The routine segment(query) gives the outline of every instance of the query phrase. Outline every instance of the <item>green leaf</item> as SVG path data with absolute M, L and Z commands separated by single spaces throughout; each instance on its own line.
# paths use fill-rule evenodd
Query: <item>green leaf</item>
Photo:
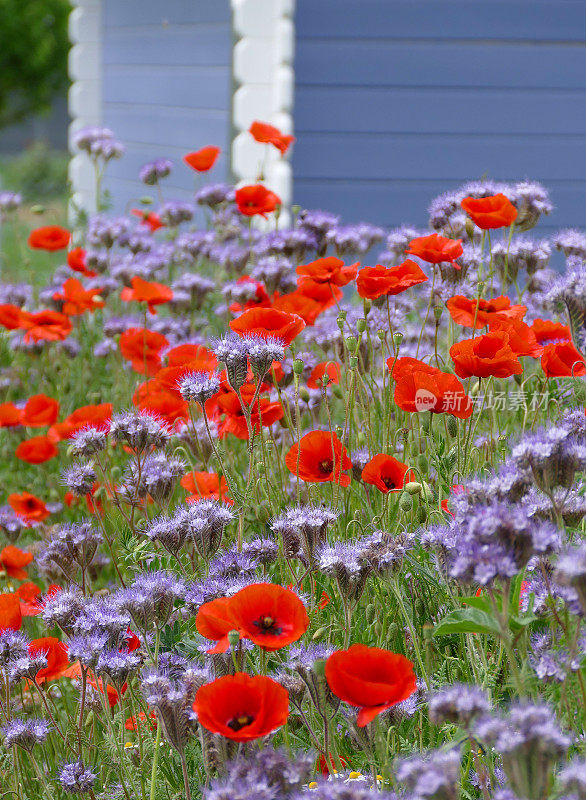
M 477 608 L 465 608 L 467 609 L 457 610 L 449 614 L 435 626 L 434 636 L 440 636 L 458 633 L 475 633 L 487 635 L 499 635 L 499 630 L 498 623 L 491 615 Z

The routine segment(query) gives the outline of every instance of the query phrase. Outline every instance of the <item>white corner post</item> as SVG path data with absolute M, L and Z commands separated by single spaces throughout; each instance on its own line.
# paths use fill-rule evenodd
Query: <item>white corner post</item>
M 288 224 L 290 217 L 289 209 L 292 197 L 292 169 L 287 155 L 284 159 L 276 148 L 256 142 L 248 132 L 251 123 L 256 120 L 274 125 L 286 134 L 293 134 L 294 70 L 293 66 L 295 45 L 294 26 L 295 0 L 231 0 L 232 5 L 235 42 L 233 54 L 233 75 L 235 87 L 232 111 L 234 134 L 232 146 L 232 170 L 238 183 L 252 183 L 263 169 L 267 187 L 280 195 L 284 208 L 280 216 L 284 224 Z
M 72 0 L 73 9 L 69 19 L 69 34 L 72 45 L 69 55 L 69 74 L 72 82 L 68 98 L 69 112 L 72 119 L 69 130 L 70 151 L 72 155 L 69 166 L 69 176 L 72 186 L 74 205 L 87 210 L 95 210 L 95 178 L 90 160 L 86 154 L 75 153 L 71 144 L 73 134 L 83 127 L 102 125 L 102 83 L 101 0 Z

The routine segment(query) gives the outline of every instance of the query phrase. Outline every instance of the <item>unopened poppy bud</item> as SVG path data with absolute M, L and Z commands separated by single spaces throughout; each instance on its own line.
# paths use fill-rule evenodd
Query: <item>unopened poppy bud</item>
M 111 470 L 111 475 L 113 482 L 115 482 L 120 478 L 121 474 L 121 468 L 118 466 L 114 466 Z
M 346 344 L 348 349 L 350 353 L 355 353 L 357 348 L 358 344 L 356 337 L 352 336 L 350 336 L 346 338 Z
M 365 332 L 367 324 L 365 320 L 367 319 L 361 318 L 357 320 L 356 325 L 358 332 L 362 334 L 363 333 Z
M 322 627 L 318 629 L 317 629 L 312 636 L 312 639 L 315 640 L 319 639 L 326 633 L 327 629 L 326 627 Z
M 458 433 L 458 425 L 456 419 L 453 415 L 447 415 L 447 428 L 448 432 L 451 437 L 456 437 Z
M 411 445 L 410 452 L 411 456 L 416 457 L 420 454 L 420 443 L 418 442 L 413 442 Z
M 372 624 L 376 617 L 376 611 L 375 606 L 371 603 L 366 607 L 365 614 L 366 620 L 368 624 Z
M 421 414 L 421 421 L 422 429 L 427 433 L 429 433 L 431 429 L 432 418 L 432 414 L 430 412 L 429 415 L 425 414 Z
M 374 628 L 375 633 L 377 637 L 382 635 L 383 631 L 383 627 L 381 621 L 380 623 L 380 620 L 375 623 Z
M 349 360 L 349 368 L 353 370 L 357 368 L 358 364 L 358 357 L 356 356 L 351 356 Z
M 443 312 L 443 306 L 435 306 L 433 310 L 436 322 L 439 322 L 442 316 Z
M 42 205 L 40 204 L 36 204 L 31 207 L 30 212 L 36 215 L 40 215 L 44 213 L 46 208 Z
M 303 373 L 304 367 L 304 362 L 300 359 L 295 359 L 293 363 L 293 370 L 296 375 L 300 375 Z
M 342 399 L 343 397 L 343 393 L 341 387 L 337 384 L 333 384 L 332 388 L 332 392 L 337 398 Z
M 299 392 L 299 396 L 304 402 L 308 402 L 310 397 L 309 392 L 306 387 L 300 387 Z
M 407 493 L 411 495 L 415 495 L 421 492 L 423 487 L 421 483 L 412 481 L 407 483 L 404 488 Z
M 153 199 L 151 196 L 147 196 L 145 195 L 140 198 L 139 202 L 144 205 L 152 205 L 153 203 Z
M 371 299 L 365 298 L 363 302 L 364 313 L 366 318 L 372 307 L 372 303 Z
M 399 507 L 403 512 L 407 512 L 411 511 L 412 507 L 412 500 L 411 495 L 407 492 L 402 492 L 399 501 Z
M 365 433 L 362 430 L 358 432 L 357 437 L 357 441 L 360 446 L 365 446 L 367 442 L 367 438 Z
M 396 622 L 392 622 L 388 625 L 387 632 L 387 639 L 391 639 L 395 637 L 399 634 L 399 627 L 397 623 Z
M 414 604 L 414 608 L 419 618 L 423 618 L 425 615 L 425 606 L 421 598 L 416 598 Z
M 420 524 L 426 523 L 425 522 L 427 518 L 427 510 L 425 506 L 420 506 L 417 513 L 417 522 Z
M 473 239 L 476 228 L 476 227 L 470 218 L 467 218 L 465 223 L 465 227 L 466 233 L 469 239 Z
M 316 659 L 313 664 L 313 670 L 315 674 L 319 677 L 325 676 L 325 671 L 326 659 Z
M 228 641 L 231 647 L 235 647 L 240 640 L 240 634 L 238 630 L 231 630 L 227 635 Z
M 393 340 L 396 348 L 400 347 L 404 337 L 402 332 L 396 332 L 393 336 Z
M 522 383 L 522 376 L 517 374 L 515 375 L 513 375 L 513 377 L 515 381 L 516 384 L 520 386 Z
M 423 495 L 428 502 L 431 502 L 433 499 L 433 492 L 429 484 L 425 482 L 422 484 L 423 488 Z

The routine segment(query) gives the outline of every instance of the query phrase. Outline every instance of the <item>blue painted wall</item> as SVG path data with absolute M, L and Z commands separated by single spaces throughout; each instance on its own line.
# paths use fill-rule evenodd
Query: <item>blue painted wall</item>
M 127 149 L 123 159 L 109 165 L 107 185 L 112 191 L 116 211 L 123 211 L 127 202 L 151 192 L 138 181 L 138 174 L 142 165 L 159 157 L 168 157 L 175 163 L 175 169 L 164 185 L 165 199 L 192 199 L 195 174 L 182 163 L 181 157 L 188 152 L 213 144 L 222 147 L 222 153 L 210 175 L 210 180 L 222 181 L 227 177 L 229 158 L 232 30 L 230 0 L 103 0 L 102 28 L 103 72 L 103 123 L 112 129 Z
M 549 186 L 556 209 L 536 231 L 545 234 L 563 226 L 586 226 L 586 2 L 580 0 L 308 0 L 296 0 L 296 83 L 294 171 L 294 201 L 305 207 L 332 209 L 349 222 L 365 220 L 391 227 L 406 222 L 426 224 L 426 207 L 435 195 L 483 175 L 502 180 L 536 179 Z

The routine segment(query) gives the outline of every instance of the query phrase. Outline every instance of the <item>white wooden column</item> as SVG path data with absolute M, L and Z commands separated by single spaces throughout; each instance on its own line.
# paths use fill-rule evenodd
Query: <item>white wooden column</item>
M 233 71 L 236 87 L 233 99 L 233 120 L 235 136 L 232 146 L 232 168 L 238 183 L 249 183 L 255 180 L 264 163 L 265 184 L 282 198 L 284 208 L 281 218 L 286 225 L 289 219 L 289 212 L 285 209 L 291 204 L 292 190 L 292 168 L 287 156 L 283 158 L 277 149 L 255 141 L 248 132 L 251 123 L 256 120 L 274 125 L 286 134 L 293 134 L 294 68 L 294 21 L 295 0 L 232 0 L 234 32 L 237 39 L 233 55 Z
M 71 143 L 72 135 L 82 128 L 102 124 L 102 56 L 101 25 L 102 15 L 101 0 L 71 0 L 73 8 L 69 18 L 69 33 L 72 44 L 69 55 L 69 74 L 72 81 L 68 99 L 70 115 L 72 119 L 69 130 L 70 148 L 72 156 L 69 167 L 69 175 L 72 185 L 74 202 L 87 210 L 95 210 L 95 179 L 90 161 L 86 154 L 81 154 L 75 151 Z

